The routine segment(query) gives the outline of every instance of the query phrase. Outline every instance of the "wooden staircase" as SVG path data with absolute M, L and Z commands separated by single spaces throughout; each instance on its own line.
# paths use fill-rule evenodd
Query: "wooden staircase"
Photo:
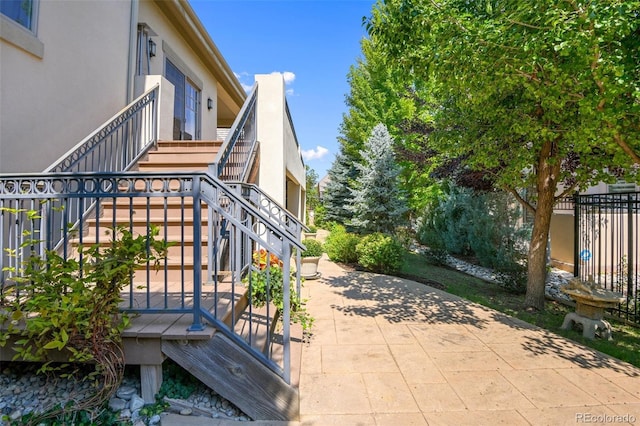
M 295 420 L 299 412 L 297 377 L 292 378 L 293 385 L 286 383 L 280 376 L 264 365 L 244 348 L 211 326 L 207 326 L 203 331 L 187 331 L 193 317 L 189 314 L 140 314 L 132 320 L 131 326 L 123 334 L 126 363 L 141 366 L 143 399 L 151 403 L 162 381 L 162 361 L 168 356 L 212 389 L 230 401 L 252 418 L 258 420 Z M 150 297 L 143 292 L 135 303 L 159 308 L 167 305 L 166 289 L 175 286 L 187 286 L 193 282 L 194 270 L 201 270 L 204 293 L 215 283 L 217 292 L 226 296 L 217 299 L 216 317 L 239 332 L 252 328 L 253 346 L 263 353 L 267 342 L 267 327 L 252 327 L 245 321 L 247 302 L 246 293 L 239 294 L 238 290 L 225 293 L 225 281 L 220 282 L 207 275 L 207 236 L 203 232 L 202 265 L 194 265 L 192 228 L 198 224 L 194 223 L 192 202 L 138 197 L 105 201 L 100 205 L 98 217 L 87 221 L 89 231 L 83 234 L 83 244 L 108 243 L 110 239 L 105 236 L 106 229 L 119 225 L 131 226 L 134 233 L 145 234 L 150 223 L 159 226 L 159 237 L 178 244 L 170 247 L 166 263 L 159 272 L 143 270 L 136 272 L 135 281 L 157 290 L 157 296 Z M 136 166 L 140 172 L 206 171 L 215 158 L 222 143 L 218 141 L 159 141 L 156 151 L 152 151 Z M 292 364 L 299 365 L 302 330 L 294 328 L 298 343 L 292 353 Z M 206 205 L 202 210 L 200 226 L 208 226 Z M 210 298 L 203 306 L 212 311 L 216 308 Z M 169 303 L 178 305 L 182 301 L 169 298 Z M 141 181 L 135 185 L 146 185 Z

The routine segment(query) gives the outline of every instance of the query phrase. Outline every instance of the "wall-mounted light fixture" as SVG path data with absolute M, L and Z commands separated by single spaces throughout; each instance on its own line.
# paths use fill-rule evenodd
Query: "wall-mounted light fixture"
M 155 57 L 156 55 L 156 43 L 150 38 L 148 42 L 149 46 L 149 57 Z
M 213 107 L 213 102 L 211 98 L 208 98 L 207 101 L 207 106 L 208 110 L 211 110 Z

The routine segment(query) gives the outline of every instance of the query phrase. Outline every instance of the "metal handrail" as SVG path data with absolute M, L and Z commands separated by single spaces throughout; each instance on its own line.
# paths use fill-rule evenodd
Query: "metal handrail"
M 253 88 L 242 107 L 234 122 L 213 163 L 210 164 L 209 168 L 215 175 L 215 176 L 224 180 L 240 180 L 244 177 L 243 172 L 250 156 L 254 149 L 257 139 L 256 124 L 256 112 L 258 89 L 257 84 L 254 84 Z
M 243 182 L 225 182 L 228 186 L 238 192 L 257 209 L 267 216 L 282 229 L 293 239 L 299 239 L 303 230 L 309 232 L 309 228 L 259 187 L 256 185 Z
M 132 102 L 62 156 L 46 169 L 43 173 L 78 172 L 115 172 L 129 170 L 157 141 L 157 101 L 159 94 L 159 85 L 156 85 Z
M 232 188 L 204 172 L 145 173 L 141 172 L 121 173 L 75 173 L 0 175 L 0 297 L 4 283 L 18 275 L 20 265 L 34 253 L 44 256 L 55 244 L 50 230 L 61 227 L 64 233 L 63 258 L 78 256 L 74 249 L 77 245 L 105 244 L 104 228 L 116 226 L 116 205 L 126 210 L 125 220 L 132 232 L 144 234 L 155 221 L 160 228 L 160 237 L 175 242 L 174 251 L 163 263 L 158 274 L 149 270 L 138 272 L 124 291 L 123 298 L 127 303 L 122 310 L 128 312 L 162 314 L 189 313 L 193 315 L 191 330 L 201 330 L 207 322 L 242 346 L 251 354 L 288 381 L 290 377 L 290 285 L 295 278 L 297 292 L 301 282 L 299 256 L 292 257 L 292 252 L 304 249 L 300 242 Z M 236 315 L 225 321 L 216 303 L 213 311 L 204 308 L 203 301 L 236 299 L 247 292 L 247 283 L 251 287 L 251 275 L 246 276 L 247 271 L 257 271 L 253 258 L 254 251 L 264 249 L 270 258 L 272 254 L 281 260 L 283 271 L 289 271 L 294 265 L 295 275 L 283 274 L 283 338 L 284 360 L 278 365 L 269 354 L 255 347 L 251 332 L 246 338 L 236 330 Z M 194 267 L 193 277 L 184 276 L 190 259 L 194 265 L 205 265 L 216 260 L 203 256 L 203 245 L 215 243 L 221 238 L 228 238 L 231 273 L 230 282 L 215 280 L 213 290 L 203 291 L 203 269 Z M 276 320 L 275 311 L 258 314 L 250 301 L 246 315 L 250 330 L 262 320 L 269 327 Z M 173 262 L 183 274 L 180 288 L 173 288 L 167 272 Z M 72 237 L 67 224 L 74 215 L 78 217 L 78 236 Z M 181 205 L 178 218 L 167 217 L 167 205 Z M 80 213 L 87 204 L 95 204 L 94 216 L 90 218 Z M 36 236 L 41 240 L 37 248 L 25 243 L 29 235 Z M 220 235 L 220 223 L 224 220 L 227 224 L 228 237 Z M 202 241 L 209 228 L 213 229 L 213 241 Z M 204 221 L 205 209 L 212 219 Z M 179 228 L 171 233 L 171 226 Z M 38 213 L 30 215 L 29 209 Z M 270 334 L 270 345 L 274 341 Z

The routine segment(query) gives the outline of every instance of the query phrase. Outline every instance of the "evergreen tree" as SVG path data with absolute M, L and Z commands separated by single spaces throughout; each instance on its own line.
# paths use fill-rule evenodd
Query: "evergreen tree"
M 306 180 L 306 205 L 307 211 L 314 211 L 317 207 L 319 203 L 318 184 L 318 175 L 316 171 L 305 164 Z
M 323 204 L 325 208 L 325 221 L 334 221 L 343 224 L 348 224 L 353 214 L 347 208 L 352 202 L 351 186 L 357 172 L 353 162 L 350 161 L 343 153 L 339 153 L 328 172 L 329 180 L 323 196 Z
M 357 165 L 360 175 L 352 192 L 353 196 L 353 203 L 346 207 L 354 214 L 350 224 L 358 230 L 365 233 L 378 232 L 392 234 L 403 221 L 403 216 L 408 209 L 405 197 L 399 186 L 398 177 L 401 173 L 401 169 L 396 162 L 393 147 L 393 140 L 384 124 L 378 124 L 374 128 L 366 144 L 365 149 L 360 152 L 364 163 Z

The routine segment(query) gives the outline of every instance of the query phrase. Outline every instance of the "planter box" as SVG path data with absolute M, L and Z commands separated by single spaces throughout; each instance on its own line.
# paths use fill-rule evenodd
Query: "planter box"
M 302 277 L 309 279 L 310 278 L 316 278 L 318 275 L 318 265 L 321 257 L 301 257 L 301 267 L 300 271 Z

